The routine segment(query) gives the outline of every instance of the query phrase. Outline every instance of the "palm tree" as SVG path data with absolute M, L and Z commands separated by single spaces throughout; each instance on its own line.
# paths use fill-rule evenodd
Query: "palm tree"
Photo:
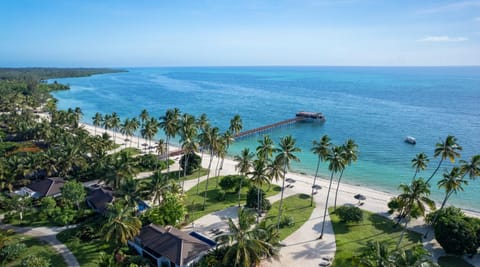
M 331 150 L 327 157 L 327 160 L 329 163 L 328 169 L 331 171 L 331 175 L 329 183 L 329 188 L 328 188 L 324 211 L 321 233 L 318 239 L 322 239 L 323 237 L 326 215 L 328 208 L 329 196 L 332 184 L 334 174 L 338 172 L 340 172 L 345 168 L 344 151 L 340 146 L 334 146 Z
M 466 176 L 468 173 L 469 178 L 473 181 L 476 177 L 480 176 L 480 155 L 474 155 L 473 157 L 472 155 L 470 162 L 463 160 L 460 161 L 461 165 L 460 167 L 462 174 L 463 172 L 462 178 Z
M 167 144 L 165 140 L 166 139 L 159 139 L 157 143 L 156 150 L 158 154 L 158 156 L 159 158 L 165 154 L 166 152 Z
M 171 184 L 167 176 L 157 171 L 158 172 L 155 172 L 151 179 L 144 183 L 144 189 L 147 193 L 148 196 L 151 196 L 152 201 L 153 205 L 160 205 L 161 202 L 165 194 L 170 191 L 170 188 Z
M 183 151 L 184 157 L 184 167 L 183 165 L 184 171 L 183 176 L 186 177 L 187 166 L 190 154 L 198 151 L 198 145 L 195 139 L 197 135 L 197 127 L 195 117 L 186 113 L 181 117 L 179 131 L 181 146 Z M 184 185 L 185 179 L 182 179 L 182 190 L 184 189 Z
M 126 118 L 122 124 L 120 126 L 120 133 L 126 136 L 129 142 L 131 142 L 131 136 L 133 135 L 134 129 L 133 131 L 131 120 L 128 118 Z M 127 144 L 128 143 L 125 143 L 125 147 Z M 127 141 L 126 139 L 125 142 Z
M 424 170 L 426 169 L 429 162 L 428 156 L 424 153 L 423 152 L 418 154 L 417 154 L 414 159 L 411 160 L 412 164 L 412 167 L 415 168 L 415 172 L 413 177 L 412 180 L 413 181 L 420 170 Z
M 142 225 L 140 219 L 135 216 L 133 216 L 131 211 L 117 204 L 118 205 L 111 205 L 107 210 L 107 219 L 105 223 L 102 228 L 102 231 L 105 241 L 110 242 L 118 246 L 127 244 L 127 241 L 131 240 L 140 233 L 140 229 Z
M 230 121 L 229 131 L 231 132 L 234 137 L 236 135 L 242 130 L 243 126 L 242 120 L 240 116 L 240 115 L 236 114 Z
M 274 151 L 275 152 L 276 151 L 275 146 L 273 141 L 270 137 L 269 135 L 264 135 L 262 140 L 259 140 L 259 146 L 257 146 L 256 151 L 258 157 L 263 159 L 268 160 L 272 157 Z
M 209 163 L 207 173 L 206 183 L 205 188 L 203 206 L 203 210 L 205 209 L 206 201 L 208 186 L 209 179 L 211 171 L 211 167 L 215 151 L 218 149 L 219 139 L 219 133 L 218 135 L 219 129 L 216 127 L 212 128 L 211 127 L 207 133 L 205 133 L 205 138 L 206 138 L 208 145 L 210 153 Z
M 234 160 L 238 162 L 235 168 L 238 172 L 239 171 L 242 176 L 246 176 L 246 175 L 250 170 L 252 166 L 252 162 L 254 155 L 252 152 L 250 152 L 249 148 L 245 148 L 239 153 L 241 154 L 234 156 Z M 242 185 L 244 178 L 242 177 L 238 191 L 238 207 L 240 207 Z
M 169 165 L 169 152 L 170 140 L 175 137 L 178 131 L 179 126 L 178 123 L 178 117 L 180 113 L 180 111 L 176 108 L 174 109 L 170 109 L 166 111 L 165 116 L 161 117 L 160 120 L 160 126 L 163 130 L 165 134 L 166 138 L 167 146 L 167 169 L 168 173 L 170 170 Z
M 135 180 L 131 177 L 128 177 L 120 186 L 118 192 L 117 190 L 117 195 L 121 197 L 126 205 L 126 206 L 135 210 L 141 200 L 141 196 L 140 195 L 143 188 L 141 186 L 139 182 L 141 180 Z
M 103 133 L 107 133 L 107 130 L 111 129 L 112 125 L 111 127 L 112 121 L 112 116 L 110 114 L 106 114 L 105 113 L 104 118 L 102 122 L 102 127 L 103 125 L 105 132 Z
M 318 156 L 318 158 L 316 170 L 312 187 L 311 198 L 311 204 L 309 205 L 313 206 L 313 201 L 314 189 L 316 184 L 316 180 L 318 176 L 318 174 L 320 163 L 326 159 L 329 153 L 331 144 L 330 140 L 331 140 L 329 136 L 328 135 L 324 135 L 320 140 L 321 141 L 313 141 L 313 146 L 311 150 L 312 152 Z
M 120 124 L 120 119 L 117 113 L 115 112 L 113 112 L 111 116 L 111 122 L 110 127 L 112 128 L 113 132 L 113 136 L 114 142 L 116 139 L 116 134 L 119 128 Z
M 234 141 L 234 136 L 235 134 L 229 130 L 228 130 L 222 134 L 221 139 L 222 145 L 221 149 L 218 154 L 221 159 L 221 162 L 220 167 L 218 170 L 217 176 L 220 176 L 220 171 L 223 169 L 224 159 L 227 154 L 229 147 Z
M 281 193 L 281 197 L 279 207 L 279 212 L 277 222 L 277 229 L 279 228 L 282 211 L 283 198 L 285 185 L 285 177 L 287 169 L 290 169 L 290 163 L 292 160 L 299 161 L 298 157 L 293 153 L 301 152 L 301 149 L 295 146 L 295 139 L 290 135 L 287 136 L 280 139 L 279 148 L 277 151 L 280 153 L 276 156 L 276 160 L 283 165 L 283 174 Z
M 444 160 L 448 158 L 453 163 L 455 162 L 455 158 L 460 157 L 460 153 L 458 152 L 462 150 L 462 146 L 458 145 L 456 137 L 449 135 L 448 135 L 445 140 L 444 142 L 438 143 L 436 144 L 436 148 L 434 152 L 434 156 L 435 158 L 439 156 L 441 156 L 441 160 L 440 160 L 438 165 L 432 174 L 427 180 L 426 182 L 429 183 L 439 169 Z
M 92 120 L 94 127 L 94 135 L 96 135 L 97 126 L 98 127 L 102 125 L 103 117 L 101 113 L 97 112 L 92 118 Z
M 250 176 L 250 180 L 252 184 L 256 187 L 257 187 L 257 211 L 259 215 L 261 214 L 263 205 L 262 206 L 261 199 L 261 189 L 263 185 L 271 183 L 270 182 L 270 178 L 267 173 L 267 162 L 263 159 L 259 158 L 253 161 L 252 171 L 248 173 Z
M 131 123 L 130 128 L 132 129 L 132 133 L 133 132 L 136 132 L 140 126 L 140 123 L 137 118 L 136 119 L 135 117 L 130 120 L 130 125 Z M 137 148 L 141 147 L 140 146 L 140 138 L 137 138 Z M 133 133 L 132 134 L 133 137 Z
M 402 240 L 410 218 L 417 218 L 425 215 L 427 205 L 431 210 L 435 210 L 435 205 L 434 201 L 429 198 L 430 192 L 429 184 L 425 182 L 422 178 L 414 180 L 410 185 L 403 184 L 399 185 L 402 192 L 397 198 L 401 211 L 400 218 L 404 218 L 405 224 L 403 228 L 398 242 L 396 248 L 398 249 Z
M 357 151 L 358 146 L 353 139 L 348 139 L 346 143 L 341 147 L 344 151 L 343 155 L 344 157 L 345 165 L 349 165 L 353 162 L 355 162 L 358 158 L 358 149 Z M 339 179 L 338 180 L 335 194 L 334 209 L 336 209 L 337 200 L 339 188 L 343 175 L 345 168 L 343 168 L 340 173 Z
M 230 217 L 228 222 L 229 230 L 226 234 L 221 235 L 216 238 L 220 245 L 227 248 L 224 259 L 223 264 L 228 265 L 247 267 L 252 266 L 257 266 L 262 259 L 278 255 L 279 242 L 272 242 L 275 240 L 266 241 L 265 239 L 269 237 L 266 230 L 258 227 L 252 229 L 252 224 L 254 223 L 255 219 L 250 210 L 246 209 L 238 209 L 238 225 Z
M 463 177 L 460 167 L 453 167 L 451 171 L 443 173 L 443 179 L 437 182 L 439 188 L 445 188 L 445 196 L 439 209 L 436 213 L 434 218 L 432 221 L 432 225 L 435 225 L 438 216 L 446 204 L 451 195 L 455 193 L 455 194 L 459 191 L 463 191 L 462 183 L 463 184 L 467 185 L 468 183 Z M 428 235 L 429 231 L 428 229 L 424 235 L 425 239 Z

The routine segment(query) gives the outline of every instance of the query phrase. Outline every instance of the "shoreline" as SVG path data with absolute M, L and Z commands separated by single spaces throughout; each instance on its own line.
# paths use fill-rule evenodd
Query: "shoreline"
M 352 200 L 355 194 L 361 193 L 367 196 L 366 204 L 363 208 L 370 211 L 384 213 L 388 210 L 387 205 L 391 198 L 396 196 L 394 193 L 373 188 L 371 188 L 365 185 L 342 182 L 339 191 L 339 203 L 348 203 L 349 196 Z M 287 172 L 286 176 L 291 177 L 297 181 L 294 185 L 303 184 L 301 185 L 311 188 L 314 176 L 299 172 L 298 171 Z M 130 147 L 137 148 L 143 151 L 142 146 L 138 147 L 138 141 L 140 141 L 140 145 L 149 141 L 135 135 L 129 138 L 132 140 L 131 145 L 124 142 L 125 136 L 117 132 L 114 142 L 125 147 L 122 148 Z M 237 174 L 235 167 L 236 163 L 231 156 L 227 156 L 224 161 L 224 165 L 220 175 Z M 323 193 L 328 188 L 329 178 L 319 174 L 317 177 L 317 183 L 323 187 L 319 192 Z M 469 208 L 461 208 L 465 213 L 466 215 L 480 218 L 480 211 Z M 95 132 L 95 126 L 84 122 L 80 122 L 79 125 L 93 135 Z M 204 153 L 204 159 L 202 162 L 203 168 L 208 168 L 208 163 L 209 155 Z M 97 128 L 96 135 L 102 135 L 106 130 L 102 128 Z M 170 151 L 181 149 L 176 145 L 170 144 Z M 332 190 L 335 190 L 337 183 L 334 179 L 332 183 Z M 113 130 L 107 130 L 106 132 L 113 138 Z M 370 208 L 368 204 L 372 202 L 376 204 Z M 281 180 L 273 183 L 280 184 Z M 441 203 L 436 202 L 437 206 L 439 207 Z M 151 154 L 151 149 L 146 152 Z M 324 194 L 316 194 L 322 196 Z M 356 202 L 357 200 L 352 201 Z

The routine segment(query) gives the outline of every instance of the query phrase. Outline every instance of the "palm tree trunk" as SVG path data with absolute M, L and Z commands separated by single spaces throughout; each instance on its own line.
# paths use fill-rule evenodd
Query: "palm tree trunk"
M 198 196 L 199 186 L 200 176 L 200 172 L 199 170 L 197 177 L 197 192 L 196 192 Z M 202 165 L 204 152 L 204 150 L 202 147 L 201 158 L 200 169 L 202 169 Z
M 314 186 L 316 185 L 316 181 L 317 177 L 320 164 L 320 157 L 317 162 L 317 165 L 315 174 L 313 183 L 312 188 L 311 197 L 311 201 L 310 206 L 314 206 L 313 205 L 314 189 L 315 191 Z
M 411 183 L 415 180 L 416 176 L 418 173 L 418 169 L 417 167 L 413 177 L 411 181 Z
M 207 195 L 208 184 L 210 173 L 211 166 L 213 159 L 213 153 L 211 153 L 210 156 L 209 164 L 207 172 L 207 176 L 205 189 L 204 193 L 203 210 L 205 210 L 206 203 L 206 199 Z
M 340 184 L 343 174 L 344 170 L 343 168 L 340 174 L 336 189 L 335 195 L 334 206 L 334 210 L 336 210 L 336 208 L 338 193 Z
M 322 239 L 323 237 L 325 223 L 326 215 L 328 208 L 329 196 L 332 183 L 333 179 L 333 176 L 334 172 L 332 171 L 327 194 L 327 199 L 326 197 L 324 212 L 322 226 L 321 230 L 321 234 L 318 239 Z
M 428 184 L 429 182 L 434 176 L 439 169 L 443 161 L 443 158 L 442 158 L 439 163 L 437 167 L 429 178 L 427 179 L 426 183 Z
M 287 166 L 285 162 L 284 166 L 282 184 L 281 193 L 281 197 L 280 201 L 279 210 L 277 221 L 277 230 L 279 229 L 280 221 L 282 213 L 283 198 L 284 194 L 285 185 L 286 167 Z
M 404 227 L 401 232 L 401 234 L 398 242 L 396 246 L 396 250 L 398 250 L 402 240 L 405 232 L 407 228 L 408 220 L 409 219 L 405 218 L 405 223 Z
M 220 157 L 217 156 L 218 158 L 214 173 L 215 173 L 216 177 L 216 188 L 218 187 L 219 181 L 219 176 L 217 174 L 218 167 L 220 162 Z
M 189 158 L 188 153 L 186 153 L 184 159 L 184 170 L 182 182 L 182 192 L 184 192 L 184 185 L 186 174 L 187 165 L 188 161 Z
M 166 140 L 167 152 L 167 172 L 170 176 L 170 168 L 169 155 L 170 157 L 169 149 L 170 147 L 169 142 L 170 138 L 167 136 Z
M 238 192 L 238 207 L 242 206 L 241 205 L 240 203 L 241 201 L 241 193 L 243 181 L 243 176 L 241 180 L 240 179 L 240 184 Z
M 447 193 L 442 203 L 440 208 L 436 213 L 434 218 L 433 219 L 431 224 L 432 226 L 432 228 L 435 224 L 441 211 L 444 207 L 447 201 L 454 191 L 452 191 Z M 428 236 L 430 229 L 429 227 L 424 235 L 424 239 L 425 238 Z

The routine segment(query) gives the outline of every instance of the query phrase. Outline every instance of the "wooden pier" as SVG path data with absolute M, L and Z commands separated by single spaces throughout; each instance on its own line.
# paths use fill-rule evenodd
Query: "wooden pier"
M 238 139 L 246 137 L 257 134 L 258 133 L 264 132 L 271 129 L 289 125 L 293 124 L 300 121 L 309 121 L 314 120 L 324 122 L 325 118 L 322 113 L 317 113 L 301 111 L 296 113 L 296 117 L 271 124 L 263 126 L 242 132 L 234 136 L 235 139 Z

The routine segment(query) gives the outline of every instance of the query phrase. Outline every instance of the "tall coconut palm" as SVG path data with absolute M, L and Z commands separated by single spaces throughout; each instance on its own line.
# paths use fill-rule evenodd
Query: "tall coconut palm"
M 178 123 L 178 119 L 180 112 L 177 108 L 173 109 L 170 109 L 166 111 L 165 115 L 160 118 L 160 126 L 163 130 L 165 134 L 166 138 L 167 146 L 167 171 L 170 172 L 169 161 L 170 151 L 169 153 L 170 142 L 171 138 L 174 138 L 178 132 L 179 125 Z
M 206 129 L 210 128 L 210 127 L 207 115 L 204 113 L 198 118 L 197 122 L 197 126 L 198 128 L 201 132 L 202 133 L 206 131 Z M 204 149 L 205 150 L 207 146 L 204 141 L 201 134 L 198 135 L 198 140 L 201 152 L 201 161 L 203 162 Z
M 209 150 L 210 152 L 209 164 L 208 166 L 206 182 L 204 194 L 203 209 L 204 211 L 206 204 L 206 200 L 208 188 L 208 184 L 211 171 L 211 167 L 214 155 L 214 154 L 218 148 L 219 142 L 219 129 L 216 127 L 212 127 L 214 128 L 210 128 L 208 132 L 206 133 L 205 137 L 207 141 Z
M 348 166 L 353 162 L 356 162 L 358 158 L 358 149 L 357 151 L 358 146 L 353 139 L 348 139 L 344 145 L 342 145 L 342 149 L 344 150 L 343 156 L 344 156 L 345 165 Z M 336 189 L 335 194 L 334 209 L 336 209 L 337 200 L 339 188 L 343 175 L 345 168 L 344 168 L 340 171 L 340 175 L 338 180 Z
M 226 234 L 220 235 L 217 240 L 221 246 L 225 246 L 227 248 L 223 263 L 226 266 L 231 264 L 235 267 L 242 267 L 257 266 L 262 259 L 273 257 L 277 255 L 279 247 L 279 243 L 272 240 L 266 241 L 264 237 L 267 237 L 265 229 L 257 227 L 252 229 L 252 226 L 255 220 L 253 214 L 247 209 L 238 209 L 238 223 L 235 223 L 230 217 L 228 222 L 229 230 Z
M 171 184 L 167 176 L 157 171 L 154 174 L 150 180 L 144 183 L 144 191 L 146 191 L 147 195 L 151 197 L 153 205 L 160 205 L 161 202 L 165 194 L 170 191 Z
M 458 152 L 462 150 L 462 146 L 458 145 L 456 137 L 449 135 L 448 135 L 444 141 L 436 144 L 436 147 L 434 152 L 434 156 L 435 158 L 439 156 L 441 157 L 441 159 L 438 164 L 438 165 L 432 174 L 427 180 L 426 182 L 429 183 L 439 169 L 444 160 L 448 158 L 452 163 L 454 163 L 456 158 L 460 157 L 460 153 Z
M 131 123 L 130 128 L 131 128 L 133 132 L 135 132 L 139 129 L 140 125 L 140 124 L 139 120 L 135 117 L 130 120 L 130 125 Z M 137 148 L 141 147 L 140 146 L 140 138 L 137 138 Z
M 229 130 L 228 130 L 221 135 L 222 149 L 218 151 L 220 152 L 218 154 L 221 159 L 221 162 L 220 167 L 218 170 L 217 176 L 220 176 L 220 172 L 223 168 L 224 160 L 227 154 L 229 147 L 234 141 L 234 132 L 232 132 Z
M 280 225 L 280 221 L 282 213 L 283 198 L 285 186 L 285 177 L 287 169 L 290 169 L 290 161 L 299 161 L 299 158 L 293 153 L 301 152 L 301 149 L 295 146 L 296 140 L 290 135 L 287 136 L 280 139 L 279 148 L 277 151 L 280 153 L 276 157 L 279 163 L 283 165 L 283 175 L 281 193 L 277 223 L 277 230 Z
M 132 124 L 130 119 L 129 118 L 125 118 L 124 122 L 120 125 L 120 133 L 127 137 L 128 141 L 132 142 L 131 141 L 130 139 L 133 134 Z M 127 143 L 125 143 L 125 147 L 127 144 Z M 126 140 L 124 141 L 126 142 Z
M 473 180 L 480 176 L 480 155 L 475 155 L 473 156 L 472 156 L 470 161 L 461 160 L 460 162 L 461 164 L 460 168 L 464 178 L 467 174 L 471 180 Z
M 426 169 L 429 162 L 428 156 L 424 153 L 423 152 L 418 154 L 417 154 L 413 160 L 412 158 L 412 167 L 415 168 L 415 172 L 413 177 L 412 180 L 413 181 L 416 177 L 419 171 L 424 170 Z
M 183 151 L 184 157 L 184 165 L 183 167 L 184 171 L 183 176 L 186 177 L 187 166 L 189 159 L 189 155 L 198 151 L 198 145 L 196 141 L 197 131 L 197 126 L 196 121 L 194 116 L 186 113 L 181 117 L 179 124 L 179 131 L 181 146 Z M 185 178 L 182 181 L 182 191 L 184 188 L 184 184 Z
M 398 249 L 402 240 L 410 218 L 417 218 L 425 215 L 426 207 L 430 208 L 431 210 L 435 210 L 435 205 L 434 201 L 429 198 L 430 194 L 430 189 L 429 184 L 425 182 L 422 178 L 414 180 L 410 185 L 402 184 L 400 186 L 402 193 L 397 197 L 401 212 L 400 218 L 404 218 L 404 226 L 401 233 L 399 240 L 396 247 Z
M 254 157 L 254 153 L 250 152 L 249 148 L 245 148 L 239 153 L 241 154 L 234 156 L 234 160 L 238 162 L 235 168 L 238 172 L 239 171 L 242 176 L 246 176 L 247 173 L 249 173 L 252 166 L 252 161 Z M 240 183 L 238 191 L 238 207 L 240 207 L 241 195 L 241 191 L 243 186 L 243 182 L 244 178 L 240 179 Z
M 257 187 L 257 211 L 260 215 L 262 211 L 262 206 L 263 206 L 261 202 L 262 197 L 261 194 L 261 187 L 265 185 L 270 183 L 270 178 L 267 173 L 267 163 L 264 159 L 260 158 L 259 158 L 255 160 L 254 159 L 252 166 L 252 171 L 246 174 L 250 175 L 250 180 L 252 184 L 256 187 Z
M 102 226 L 102 231 L 105 241 L 110 242 L 115 245 L 119 247 L 121 245 L 119 244 L 126 245 L 127 241 L 131 240 L 140 233 L 140 229 L 142 224 L 139 218 L 133 215 L 131 211 L 119 205 L 113 205 L 108 208 L 107 213 L 107 218 L 106 223 Z
M 236 114 L 230 121 L 229 131 L 231 132 L 234 137 L 236 135 L 242 130 L 243 126 L 242 120 L 240 116 L 240 115 Z
M 264 135 L 262 140 L 258 140 L 259 144 L 256 149 L 257 156 L 266 160 L 269 160 L 272 156 L 273 154 L 276 150 L 275 145 L 273 141 L 270 137 L 269 135 Z
M 105 131 L 103 132 L 106 133 L 107 133 L 107 130 L 111 129 L 112 121 L 112 116 L 109 114 L 105 114 L 102 122 L 102 125 Z
M 328 169 L 330 170 L 331 174 L 329 185 L 326 198 L 323 219 L 321 233 L 318 239 L 322 239 L 323 237 L 325 222 L 326 218 L 326 214 L 328 210 L 329 195 L 331 190 L 333 178 L 334 174 L 342 171 L 345 167 L 345 163 L 344 150 L 339 146 L 334 146 L 331 150 L 327 157 L 327 160 L 329 163 Z
M 318 176 L 319 166 L 320 168 L 320 163 L 326 159 L 330 151 L 331 141 L 330 137 L 328 135 L 324 135 L 319 141 L 314 140 L 313 142 L 313 146 L 311 150 L 314 154 L 318 156 L 317 165 L 313 183 L 312 188 L 311 197 L 311 201 L 310 205 L 313 206 L 313 202 L 314 190 L 316 184 L 316 180 Z
M 113 131 L 113 136 L 114 142 L 116 139 L 116 134 L 120 126 L 120 122 L 121 122 L 119 117 L 117 113 L 115 112 L 113 112 L 111 116 L 111 123 L 110 125 Z
M 92 120 L 94 127 L 94 135 L 96 135 L 97 126 L 98 127 L 100 127 L 102 125 L 103 117 L 101 113 L 97 112 L 92 118 Z
M 161 158 L 166 152 L 167 144 L 165 140 L 166 139 L 159 139 L 157 143 L 156 150 L 158 154 L 158 157 Z
M 463 177 L 460 167 L 453 167 L 451 171 L 443 173 L 443 178 L 437 183 L 439 188 L 445 188 L 445 196 L 440 207 L 432 221 L 432 225 L 435 225 L 438 216 L 446 204 L 451 195 L 455 193 L 455 194 L 459 191 L 463 191 L 462 185 L 467 185 L 468 183 Z M 428 237 L 429 230 L 427 230 L 423 237 Z

